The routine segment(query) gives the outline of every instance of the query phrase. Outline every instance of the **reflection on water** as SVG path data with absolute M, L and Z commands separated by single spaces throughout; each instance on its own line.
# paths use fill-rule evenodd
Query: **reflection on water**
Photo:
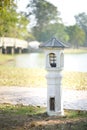
M 32 53 L 31 54 L 17 55 L 15 58 L 15 63 L 16 67 L 30 68 L 30 67 L 34 68 L 32 67 L 37 68 L 45 68 L 45 59 L 44 54 Z M 64 61 L 64 70 L 67 71 L 74 71 L 87 72 L 87 54 L 65 54 Z

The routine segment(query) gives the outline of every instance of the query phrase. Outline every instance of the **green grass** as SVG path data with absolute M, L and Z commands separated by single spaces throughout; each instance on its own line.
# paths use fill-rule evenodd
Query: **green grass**
M 45 107 L 33 106 L 25 106 L 21 104 L 16 105 L 6 104 L 0 104 L 0 113 L 2 113 L 7 114 L 5 113 L 10 114 L 25 115 L 36 115 L 46 113 L 46 108 Z M 87 111 L 73 110 L 64 110 L 64 116 L 65 114 L 64 118 L 70 118 L 83 117 L 87 117 Z
M 65 114 L 66 118 L 76 118 L 79 117 L 77 118 L 83 117 L 87 117 L 87 111 L 74 110 L 65 110 Z
M 7 114 L 5 113 L 9 114 L 12 113 L 10 114 L 24 115 L 33 115 L 40 114 L 46 112 L 46 108 L 34 106 L 24 106 L 21 104 L 16 105 L 4 104 L 0 104 L 0 113 L 2 113 Z

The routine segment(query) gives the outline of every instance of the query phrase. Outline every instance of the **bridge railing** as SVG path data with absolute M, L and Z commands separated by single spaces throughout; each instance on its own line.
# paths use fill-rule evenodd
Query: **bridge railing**
M 10 51 L 10 53 L 14 53 L 15 51 L 15 50 L 19 52 L 20 53 L 23 51 L 21 50 L 28 49 L 28 42 L 24 40 L 22 40 L 15 38 L 4 37 L 0 37 L 0 52 L 4 53 L 3 52 L 3 50 L 5 54 L 6 53 Z
M 19 48 L 17 47 L 22 48 L 27 48 L 28 46 L 28 42 L 24 40 L 22 40 L 15 38 L 1 37 L 0 40 L 0 48 L 2 46 L 6 48 L 7 47 L 12 47 Z

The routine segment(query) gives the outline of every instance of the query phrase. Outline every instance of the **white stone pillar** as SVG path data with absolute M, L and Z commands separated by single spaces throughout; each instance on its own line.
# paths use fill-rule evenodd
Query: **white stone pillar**
M 63 109 L 62 95 L 61 80 L 62 76 L 60 70 L 53 69 L 53 72 L 52 70 L 48 71 L 48 74 L 46 75 L 47 81 L 47 114 L 50 116 L 54 116 L 52 115 L 58 116 L 56 115 L 60 116 L 64 114 Z
M 56 39 L 57 38 L 53 38 L 51 39 L 45 43 L 44 43 L 39 46 L 42 50 L 43 48 L 45 52 L 46 62 L 46 67 L 47 73 L 46 77 L 47 81 L 47 114 L 50 116 L 60 116 L 64 114 L 63 109 L 62 93 L 62 89 L 61 84 L 62 77 L 61 72 L 63 68 L 64 64 L 64 55 L 63 50 L 66 46 L 61 42 Z

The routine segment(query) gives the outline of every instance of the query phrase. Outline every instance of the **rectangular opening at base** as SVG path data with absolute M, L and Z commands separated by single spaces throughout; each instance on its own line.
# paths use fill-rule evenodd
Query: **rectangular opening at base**
M 55 99 L 56 98 L 52 97 L 50 99 L 50 109 L 51 111 L 55 111 Z

